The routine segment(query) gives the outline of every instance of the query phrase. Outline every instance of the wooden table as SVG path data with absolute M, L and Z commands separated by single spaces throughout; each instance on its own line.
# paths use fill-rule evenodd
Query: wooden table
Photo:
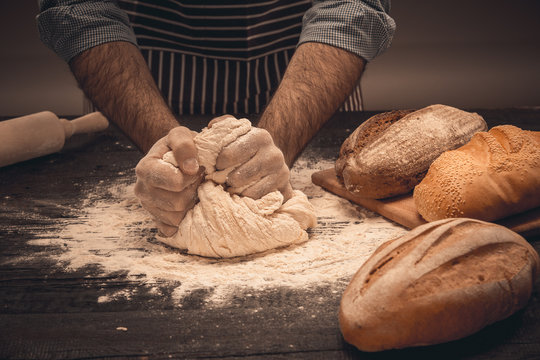
M 141 154 L 114 126 L 103 133 L 76 137 L 70 140 L 63 152 L 0 169 L 0 358 L 93 358 L 114 357 L 198 359 L 203 358 L 236 359 L 374 359 L 405 358 L 428 359 L 525 359 L 540 358 L 540 281 L 536 283 L 530 302 L 524 310 L 465 339 L 435 346 L 377 353 L 363 353 L 344 342 L 339 331 L 337 313 L 341 294 L 330 292 L 322 286 L 318 291 L 320 296 L 313 296 L 313 290 L 275 289 L 245 297 L 239 296 L 232 302 L 216 308 L 206 306 L 200 294 L 194 293 L 178 308 L 166 294 L 167 284 L 163 284 L 161 294 L 139 293 L 130 299 L 122 298 L 107 302 L 97 301 L 104 289 L 122 290 L 136 288 L 142 285 L 136 280 L 126 278 L 121 272 L 104 276 L 93 267 L 67 272 L 37 255 L 38 249 L 28 242 L 59 227 L 63 219 L 74 216 L 73 209 L 83 206 L 84 192 L 123 173 L 132 174 Z M 374 113 L 336 114 L 309 145 L 308 150 L 325 158 L 334 159 L 342 142 L 355 127 Z M 486 118 L 490 127 L 499 124 L 514 124 L 525 129 L 540 131 L 540 109 L 505 109 L 501 110 L 476 110 Z M 210 118 L 195 115 L 189 123 L 194 130 L 200 130 Z M 540 238 L 527 238 L 539 252 Z M 30 259 L 22 263 L 11 261 L 22 256 Z

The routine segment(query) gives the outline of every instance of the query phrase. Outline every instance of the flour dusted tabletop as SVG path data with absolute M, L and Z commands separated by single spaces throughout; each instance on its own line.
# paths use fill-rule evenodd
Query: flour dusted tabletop
M 305 150 L 292 169 L 292 186 L 304 191 L 317 210 L 318 226 L 312 229 L 307 243 L 244 258 L 219 260 L 190 256 L 157 241 L 152 223 L 133 195 L 134 167 L 141 155 L 113 125 L 107 132 L 73 138 L 61 153 L 3 168 L 0 172 L 0 323 L 4 331 L 0 337 L 0 358 L 77 358 L 127 356 L 167 358 L 251 358 L 266 359 L 280 357 L 303 359 L 362 358 L 366 356 L 345 343 L 339 333 L 337 314 L 341 293 L 352 275 L 379 244 L 405 232 L 404 228 L 311 184 L 311 173 L 331 166 L 343 141 L 358 124 L 374 113 L 367 113 L 337 114 Z M 377 355 L 381 358 L 405 357 L 428 358 L 440 357 L 509 359 L 514 357 L 531 358 L 540 357 L 539 285 L 533 291 L 531 302 L 524 311 L 469 338 L 451 344 Z M 540 130 L 540 110 L 513 110 L 481 111 L 490 126 L 511 121 L 531 130 Z M 210 117 L 192 117 L 193 129 L 200 130 Z M 530 238 L 530 243 L 540 249 L 538 238 Z

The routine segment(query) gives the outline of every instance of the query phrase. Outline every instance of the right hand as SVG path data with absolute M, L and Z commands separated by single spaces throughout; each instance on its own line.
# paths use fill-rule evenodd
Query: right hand
M 197 200 L 197 189 L 203 177 L 204 168 L 200 167 L 197 161 L 197 150 L 193 140 L 193 132 L 185 127 L 179 126 L 172 129 L 167 135 L 156 142 L 144 157 L 140 160 L 135 169 L 137 177 L 135 188 L 135 193 L 142 205 L 153 217 L 160 234 L 168 237 L 174 235 L 178 231 L 178 226 L 188 210 L 194 206 Z M 178 169 L 162 161 L 163 155 L 171 150 L 178 164 Z

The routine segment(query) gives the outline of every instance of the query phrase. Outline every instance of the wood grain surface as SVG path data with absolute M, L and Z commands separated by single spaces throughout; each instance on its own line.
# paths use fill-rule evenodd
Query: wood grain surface
M 417 211 L 412 194 L 408 194 L 400 196 L 384 199 L 373 199 L 362 197 L 348 191 L 340 181 L 337 176 L 334 168 L 330 168 L 312 174 L 312 182 L 327 190 L 367 208 L 410 229 L 426 223 L 426 222 Z M 525 236 L 535 236 L 540 235 L 540 208 L 536 208 L 526 212 L 502 219 L 495 222 Z
M 115 181 L 125 176 L 134 176 L 133 170 L 142 155 L 115 126 L 102 133 L 75 137 L 58 153 L 0 169 L 0 359 L 95 359 L 100 358 L 167 359 L 493 359 L 540 359 L 540 282 L 536 283 L 528 305 L 516 314 L 464 339 L 440 345 L 377 353 L 363 353 L 346 343 L 341 336 L 337 316 L 341 294 L 326 286 L 314 286 L 308 289 L 294 289 L 279 287 L 247 294 L 240 291 L 227 303 L 219 307 L 210 306 L 206 301 L 208 290 L 193 291 L 182 300 L 181 306 L 175 303 L 173 292 L 178 283 L 164 281 L 159 283 L 159 293 L 150 290 L 144 278 L 126 276 L 128 270 L 104 273 L 97 263 L 69 272 L 50 257 L 63 254 L 62 247 L 31 245 L 36 240 L 57 242 L 66 222 L 86 221 L 78 212 L 85 207 L 86 193 L 96 191 L 98 199 L 110 199 L 110 193 L 97 191 L 101 184 Z M 342 142 L 362 122 L 375 113 L 337 113 L 310 143 L 303 154 L 309 165 L 335 160 Z M 513 123 L 528 129 L 540 130 L 540 109 L 504 109 L 500 110 L 480 110 L 490 125 Z M 211 118 L 192 116 L 182 120 L 194 130 L 200 130 Z M 104 302 L 99 301 L 100 295 L 126 292 L 132 295 Z M 540 251 L 540 237 L 530 236 L 527 240 Z M 376 220 L 387 221 L 372 213 Z M 335 223 L 327 225 L 338 227 L 344 224 Z M 14 261 L 21 258 L 27 259 L 23 262 Z

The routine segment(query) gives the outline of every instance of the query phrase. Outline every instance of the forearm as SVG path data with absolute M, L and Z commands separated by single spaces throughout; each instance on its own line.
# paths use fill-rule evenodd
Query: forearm
M 126 42 L 109 42 L 89 49 L 70 60 L 70 67 L 79 84 L 87 96 L 100 111 L 110 120 L 116 124 L 143 152 L 147 152 L 154 143 L 174 127 L 179 125 L 163 98 L 140 52 L 133 44 Z
M 276 145 L 282 150 L 287 164 L 291 166 L 298 155 L 321 127 L 333 114 L 343 102 L 357 84 L 364 69 L 364 60 L 360 57 L 347 51 L 328 45 L 320 43 L 309 42 L 299 46 L 291 60 L 281 83 L 279 87 L 260 120 L 258 126 L 270 132 Z

